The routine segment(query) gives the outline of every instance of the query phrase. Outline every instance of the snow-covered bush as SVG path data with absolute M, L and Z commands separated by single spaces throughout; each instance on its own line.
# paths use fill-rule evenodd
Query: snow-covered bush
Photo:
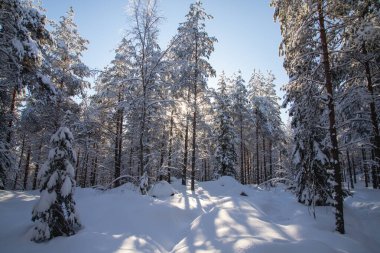
M 330 162 L 329 153 L 320 144 L 312 140 L 305 145 L 299 145 L 294 154 L 294 162 L 298 172 L 296 179 L 296 194 L 299 202 L 309 206 L 322 206 L 331 205 L 333 201 L 332 196 L 333 187 L 330 181 L 331 176 L 328 172 L 331 167 Z
M 139 185 L 140 191 L 142 195 L 146 195 L 149 189 L 149 178 L 146 171 L 143 175 L 140 179 L 140 181 Z
M 75 179 L 74 181 L 75 172 L 72 165 L 76 160 L 72 146 L 73 136 L 69 129 L 65 127 L 60 127 L 56 133 L 52 135 L 50 142 L 53 147 L 50 151 L 47 160 L 41 169 L 38 175 L 41 186 L 41 195 L 39 200 L 34 207 L 32 214 L 32 219 L 35 223 L 31 233 L 31 240 L 38 242 L 44 241 L 59 236 L 69 236 L 75 234 L 77 230 L 81 227 L 75 208 L 75 203 L 73 197 L 73 190 L 75 186 Z
M 172 196 L 178 192 L 166 181 L 162 180 L 154 184 L 152 187 L 149 191 L 149 195 L 150 195 L 153 197 L 160 198 L 164 198 Z

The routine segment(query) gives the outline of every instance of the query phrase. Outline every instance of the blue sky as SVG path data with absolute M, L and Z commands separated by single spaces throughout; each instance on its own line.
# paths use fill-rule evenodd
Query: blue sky
M 264 71 L 271 70 L 276 77 L 277 94 L 282 98 L 283 94 L 279 88 L 288 81 L 286 73 L 282 66 L 284 60 L 279 57 L 278 49 L 281 38 L 279 24 L 273 22 L 273 9 L 269 6 L 270 0 L 202 0 L 205 10 L 215 18 L 208 23 L 206 28 L 210 36 L 214 36 L 219 40 L 209 61 L 219 75 L 223 69 L 228 76 L 240 69 L 247 83 L 254 69 Z M 58 20 L 60 16 L 64 15 L 71 5 L 76 13 L 75 22 L 77 23 L 79 32 L 82 36 L 90 41 L 88 48 L 83 57 L 84 62 L 91 68 L 102 69 L 111 61 L 114 55 L 113 51 L 124 33 L 130 27 L 125 9 L 128 2 L 127 0 L 66 0 L 62 1 L 52 0 L 43 0 L 43 7 L 46 8 L 48 18 Z M 194 0 L 159 0 L 159 7 L 160 15 L 164 17 L 160 26 L 160 48 L 165 48 L 169 41 L 175 34 L 179 23 L 184 21 L 190 5 Z M 216 79 L 210 79 L 211 87 L 216 83 Z M 283 121 L 287 119 L 284 109 L 282 115 Z

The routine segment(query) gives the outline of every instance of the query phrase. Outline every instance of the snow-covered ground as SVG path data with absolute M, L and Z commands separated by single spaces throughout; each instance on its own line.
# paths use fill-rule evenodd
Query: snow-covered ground
M 244 252 L 267 253 L 331 253 L 335 252 L 370 253 L 380 252 L 380 191 L 362 188 L 355 191 L 354 196 L 345 200 L 346 235 L 340 235 L 334 231 L 334 217 L 330 207 L 318 207 L 315 220 L 308 207 L 298 204 L 292 194 L 279 187 L 267 191 L 241 185 L 230 177 L 224 177 L 216 181 L 197 183 L 195 193 L 183 187 L 178 180 L 171 185 L 162 183 L 149 193 L 158 197 L 142 196 L 129 184 L 104 192 L 92 189 L 76 189 L 75 197 L 83 228 L 76 235 L 69 237 L 59 237 L 45 243 L 36 243 L 29 241 L 28 230 L 32 227 L 31 210 L 39 196 L 39 191 L 20 192 L 16 191 L 0 191 L 0 253 L 53 253 L 68 252 L 72 253 L 121 252 Z M 243 190 L 248 196 L 240 195 Z

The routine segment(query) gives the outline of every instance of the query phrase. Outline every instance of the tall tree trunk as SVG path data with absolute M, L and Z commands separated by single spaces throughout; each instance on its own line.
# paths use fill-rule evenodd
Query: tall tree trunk
M 119 140 L 118 149 L 118 154 L 117 165 L 117 169 L 115 174 L 115 178 L 120 177 L 121 173 L 121 169 L 122 165 L 121 160 L 122 160 L 123 136 L 123 125 L 124 111 L 121 109 L 119 113 L 119 130 L 118 137 L 119 135 L 118 142 Z M 120 180 L 119 179 L 116 183 L 119 187 L 120 183 Z
M 164 163 L 165 149 L 165 129 L 163 129 L 163 131 L 161 141 L 160 157 L 160 161 L 159 176 L 159 180 L 162 181 L 163 179 L 163 167 Z
M 185 129 L 184 152 L 183 166 L 182 175 L 182 185 L 186 185 L 187 170 L 188 158 L 188 147 L 189 129 L 189 114 L 188 109 L 190 106 L 190 88 L 189 86 L 187 97 L 187 102 L 188 106 L 186 116 L 186 125 Z
M 348 165 L 349 175 L 351 187 L 353 190 L 354 188 L 353 175 L 352 174 L 351 161 L 348 149 L 346 149 L 347 163 Z
M 83 168 L 83 175 L 81 179 L 82 183 L 83 184 L 81 184 L 84 189 L 86 186 L 87 177 L 88 169 L 88 163 L 89 153 L 87 149 L 85 156 L 85 158 Z
M 250 155 L 248 149 L 244 146 L 243 145 L 244 153 L 244 170 L 243 172 L 244 176 L 243 174 L 244 180 L 243 179 L 244 183 L 244 184 L 248 184 L 249 183 L 248 180 L 248 174 L 250 163 L 249 159 Z
M 140 134 L 139 143 L 140 148 L 139 153 L 139 176 L 141 177 L 143 174 L 145 169 L 144 152 L 144 140 L 145 136 L 146 118 L 146 107 L 147 91 L 144 79 L 144 75 L 143 78 L 143 99 L 142 114 Z
M 24 153 L 25 145 L 25 135 L 23 135 L 23 137 L 22 141 L 20 157 L 18 166 L 18 170 L 16 172 L 15 181 L 14 179 L 13 189 L 15 190 L 17 186 L 18 177 L 21 170 L 22 161 Z
M 6 141 L 7 143 L 11 143 L 12 135 L 13 129 L 12 131 L 14 116 L 15 118 L 15 110 L 16 104 L 17 90 L 15 87 L 12 94 L 12 99 L 10 107 L 10 114 L 9 112 L 10 118 L 8 124 L 8 131 Z
M 252 149 L 251 165 L 251 170 L 249 172 L 249 177 L 248 181 L 253 184 L 256 183 L 258 183 L 258 176 L 256 177 L 257 170 L 256 172 L 255 168 L 255 155 L 256 155 L 257 158 L 257 153 L 255 154 L 254 149 L 253 151 Z
M 208 181 L 208 169 L 209 171 L 208 164 L 208 160 L 205 160 L 205 168 L 204 181 Z
M 376 164 L 372 164 L 371 167 L 372 179 L 373 187 L 374 189 L 378 188 L 378 183 L 377 172 L 377 168 Z M 372 156 L 372 160 L 375 161 L 375 152 L 373 148 L 371 151 Z
M 115 164 L 114 175 L 114 179 L 116 179 L 120 177 L 121 169 L 121 165 L 122 145 L 122 141 L 123 121 L 123 110 L 119 108 L 118 108 L 116 114 L 116 127 L 115 148 Z M 118 97 L 118 107 L 120 103 L 122 99 L 121 94 L 119 90 Z M 118 187 L 120 184 L 120 180 L 118 180 L 114 182 L 114 187 Z
M 119 126 L 120 128 L 119 119 L 119 115 L 120 114 L 116 113 L 116 121 L 115 128 L 116 126 L 115 133 L 116 133 L 115 135 L 114 158 L 114 179 L 118 178 L 117 177 L 119 167 L 118 166 L 119 146 L 118 148 L 119 142 Z M 116 187 L 118 186 L 117 182 L 115 182 L 114 185 L 114 187 Z
M 98 162 L 97 161 L 98 158 L 97 145 L 95 142 L 93 145 L 93 150 L 95 154 L 93 158 L 92 159 L 92 165 L 90 182 L 91 186 L 94 186 L 96 181 L 97 165 Z
M 362 156 L 362 166 L 365 178 L 365 187 L 368 187 L 369 180 L 368 175 L 368 170 L 366 154 L 364 149 L 362 146 L 361 150 Z
M 278 162 L 281 170 L 282 170 L 283 166 L 282 151 L 280 149 L 279 154 L 279 158 Z M 282 171 L 280 175 L 276 175 L 276 176 L 281 177 L 283 177 L 282 173 L 283 175 Z
M 129 155 L 129 163 L 128 161 L 129 174 L 133 176 L 133 138 L 131 138 L 130 150 Z
M 240 117 L 240 176 L 241 184 L 245 184 L 244 177 L 244 161 L 243 138 L 243 117 L 241 112 Z
M 25 190 L 27 189 L 27 185 L 28 179 L 30 168 L 30 160 L 31 150 L 31 146 L 28 147 L 26 162 L 25 167 L 24 174 L 23 189 Z
M 80 149 L 78 149 L 77 154 L 77 159 L 76 164 L 75 168 L 76 166 L 75 173 L 75 181 L 78 182 L 79 165 L 80 163 Z
M 334 96 L 333 91 L 332 77 L 330 65 L 329 52 L 327 41 L 327 37 L 325 28 L 324 11 L 322 5 L 323 0 L 319 0 L 317 6 L 318 10 L 319 26 L 320 37 L 323 54 L 322 54 L 325 76 L 325 86 L 327 93 L 328 97 L 329 123 L 329 129 L 331 144 L 331 151 L 332 165 L 334 173 L 334 182 L 335 180 L 334 188 L 335 198 L 334 196 L 335 204 L 335 208 L 336 230 L 342 234 L 345 234 L 344 222 L 343 199 L 342 181 L 341 176 L 341 171 L 339 159 L 339 154 L 335 116 Z
M 171 175 L 172 157 L 172 150 L 173 132 L 174 119 L 173 116 L 174 112 L 172 109 L 171 114 L 170 124 L 169 135 L 169 142 L 168 159 L 168 165 L 167 172 L 168 180 L 167 178 L 168 183 L 171 183 Z
M 260 171 L 259 154 L 259 133 L 258 116 L 258 109 L 256 109 L 256 166 L 257 164 L 256 171 L 256 183 L 259 184 L 260 184 Z
M 344 185 L 344 182 L 347 182 L 347 175 L 344 162 L 342 162 L 341 165 L 343 175 L 342 176 L 342 182 L 343 180 L 342 184 Z
M 36 162 L 36 167 L 34 172 L 33 185 L 33 189 L 34 191 L 37 187 L 37 179 L 39 170 L 40 166 L 39 168 L 40 159 L 42 151 L 42 146 L 43 142 L 41 139 L 40 144 L 38 150 L 38 154 Z
M 267 168 L 266 163 L 266 151 L 265 149 L 266 145 L 265 138 L 263 135 L 263 173 L 265 183 L 267 180 L 267 170 L 266 166 Z
M 273 177 L 273 172 L 272 157 L 272 140 L 269 140 L 269 171 L 270 169 L 269 174 L 269 178 L 272 179 Z
M 376 182 L 376 187 L 378 183 L 378 177 L 380 158 L 380 136 L 378 124 L 378 115 L 376 109 L 375 102 L 375 98 L 373 86 L 373 80 L 369 63 L 367 60 L 364 64 L 367 81 L 367 88 L 370 95 L 370 116 L 372 125 L 372 129 L 374 137 L 372 139 L 372 143 L 374 147 L 375 164 L 374 172 L 375 170 L 374 179 Z M 367 50 L 365 45 L 363 42 L 363 49 L 362 47 L 363 54 L 367 56 Z M 374 184 L 374 188 L 376 188 L 375 186 Z
M 195 178 L 196 148 L 196 138 L 197 130 L 196 132 L 197 120 L 197 95 L 198 69 L 198 29 L 195 33 L 195 62 L 194 81 L 193 79 L 194 85 L 194 94 L 193 115 L 193 123 L 192 148 L 192 157 L 191 178 L 191 190 L 194 191 L 195 189 Z
M 354 157 L 352 157 L 352 162 L 353 174 L 354 184 L 358 183 L 357 182 L 356 173 L 356 167 Z

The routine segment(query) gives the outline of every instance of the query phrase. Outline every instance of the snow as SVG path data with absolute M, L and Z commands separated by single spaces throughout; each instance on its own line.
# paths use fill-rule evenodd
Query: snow
M 211 182 L 198 182 L 194 193 L 182 185 L 180 180 L 174 180 L 171 185 L 159 181 L 148 193 L 163 197 L 157 198 L 140 194 L 137 187 L 126 185 L 107 191 L 77 188 L 74 196 L 83 227 L 76 235 L 69 237 L 58 237 L 46 243 L 34 243 L 29 240 L 28 233 L 33 224 L 30 220 L 32 207 L 39 199 L 39 191 L 0 191 L 0 238 L 1 252 L 35 253 L 54 252 L 95 252 L 217 252 L 294 253 L 373 253 L 378 252 L 380 241 L 378 230 L 380 223 L 380 196 L 378 190 L 366 189 L 358 184 L 353 195 L 345 200 L 346 235 L 342 235 L 334 231 L 334 216 L 331 207 L 316 207 L 316 220 L 307 207 L 296 202 L 294 195 L 285 190 L 281 185 L 268 191 L 240 184 L 230 177 L 222 177 L 218 180 Z M 177 191 L 175 195 L 167 196 L 172 191 Z M 249 196 L 240 196 L 242 190 Z
M 50 189 L 54 186 L 55 186 L 59 176 L 57 171 L 54 171 L 47 184 L 48 189 Z
M 61 188 L 61 193 L 63 197 L 65 197 L 69 195 L 72 191 L 72 185 L 71 178 L 68 176 L 66 176 L 65 180 Z
M 22 59 L 25 53 L 24 47 L 22 43 L 17 38 L 13 38 L 11 42 L 13 46 L 16 51 L 16 55 L 17 55 L 19 59 Z
M 161 181 L 157 183 L 156 183 L 149 192 L 149 195 L 155 197 L 160 198 L 164 198 L 172 196 L 178 192 L 166 181 Z
M 57 195 L 55 191 L 52 191 L 50 194 L 47 190 L 43 190 L 41 193 L 41 197 L 38 201 L 35 207 L 35 210 L 38 212 L 43 212 L 49 209 L 50 207 L 55 201 L 57 197 Z

